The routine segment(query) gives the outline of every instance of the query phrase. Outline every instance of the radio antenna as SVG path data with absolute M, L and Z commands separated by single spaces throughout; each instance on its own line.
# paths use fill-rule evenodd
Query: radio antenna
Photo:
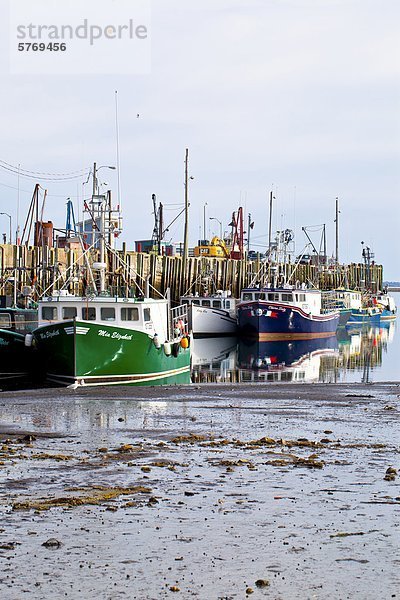
M 120 167 L 119 144 L 119 131 L 118 108 L 118 92 L 119 91 L 115 90 L 115 115 L 116 137 L 116 156 L 117 178 L 117 192 L 119 209 L 121 212 L 121 192 L 120 171 Z

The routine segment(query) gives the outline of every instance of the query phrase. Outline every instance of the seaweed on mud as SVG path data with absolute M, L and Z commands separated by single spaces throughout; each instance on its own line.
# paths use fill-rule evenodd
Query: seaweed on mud
M 151 489 L 140 485 L 129 487 L 112 487 L 96 486 L 85 488 L 72 488 L 66 491 L 73 492 L 83 492 L 83 495 L 71 495 L 52 498 L 43 498 L 13 502 L 12 506 L 12 510 L 48 510 L 54 507 L 63 507 L 70 508 L 85 505 L 98 505 L 115 499 L 121 496 L 140 494 L 147 494 L 151 493 Z
M 171 443 L 178 444 L 182 443 L 186 443 L 193 444 L 193 443 L 206 440 L 208 438 L 204 435 L 194 434 L 186 434 L 188 435 L 183 435 L 177 436 L 171 439 Z

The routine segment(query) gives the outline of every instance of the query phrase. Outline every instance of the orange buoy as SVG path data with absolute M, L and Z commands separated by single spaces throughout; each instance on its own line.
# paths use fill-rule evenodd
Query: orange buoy
M 180 343 L 181 347 L 185 349 L 189 347 L 189 341 L 187 337 L 182 337 L 182 340 L 181 338 Z

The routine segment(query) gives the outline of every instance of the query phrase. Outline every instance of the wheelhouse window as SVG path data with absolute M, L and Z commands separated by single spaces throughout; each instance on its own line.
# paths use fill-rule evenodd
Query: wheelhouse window
M 43 306 L 41 310 L 41 315 L 43 320 L 53 321 L 56 320 L 57 316 L 57 307 L 53 306 Z
M 75 307 L 63 307 L 62 310 L 63 319 L 65 320 L 70 319 L 76 318 L 77 316 L 77 308 Z
M 299 294 L 299 302 L 304 302 L 306 301 L 306 297 L 305 294 Z
M 121 308 L 121 320 L 124 321 L 138 321 L 139 319 L 139 313 L 138 308 L 134 307 L 123 307 L 125 308 Z
M 268 293 L 268 300 L 271 301 L 279 301 L 279 294 L 277 293 Z
M 21 332 L 25 331 L 25 316 L 20 314 L 16 314 L 14 315 L 15 323 L 15 330 Z
M 221 301 L 219 300 L 214 300 L 212 303 L 212 307 L 215 308 L 221 308 Z
M 82 308 L 82 318 L 83 320 L 92 321 L 96 320 L 96 308 L 91 306 L 87 306 L 87 307 Z
M 284 293 L 282 293 L 282 301 L 287 302 L 293 302 L 293 298 L 292 294 Z
M 230 309 L 231 305 L 231 301 L 230 300 L 226 300 L 225 303 L 225 307 L 228 309 Z
M 211 305 L 211 304 L 210 300 L 203 300 L 202 302 L 202 306 L 206 307 L 210 307 Z
M 101 320 L 106 321 L 115 321 L 115 308 L 113 307 L 102 307 L 101 310 Z
M 200 305 L 200 301 L 197 299 L 193 299 L 192 302 L 193 305 Z
M 143 313 L 144 317 L 144 321 L 147 322 L 151 321 L 150 308 L 144 308 Z
M 243 292 L 243 301 L 249 301 L 253 300 L 253 296 L 252 293 L 245 292 L 244 294 Z
M 11 319 L 9 314 L 7 313 L 0 313 L 0 329 L 3 328 L 11 328 Z

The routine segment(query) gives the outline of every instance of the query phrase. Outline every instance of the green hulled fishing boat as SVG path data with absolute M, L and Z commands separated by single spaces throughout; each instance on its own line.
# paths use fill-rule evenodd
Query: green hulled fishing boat
M 39 352 L 46 379 L 54 383 L 71 386 L 122 385 L 146 385 L 190 383 L 190 345 L 186 327 L 185 306 L 170 310 L 167 299 L 143 299 L 99 296 L 93 298 L 77 297 L 61 291 L 39 301 L 39 326 L 34 332 L 35 343 Z
M 46 380 L 62 385 L 74 386 L 123 385 L 148 385 L 190 383 L 191 350 L 187 324 L 187 306 L 181 306 L 171 309 L 168 295 L 163 297 L 145 281 L 124 262 L 113 246 L 115 236 L 119 234 L 121 219 L 119 205 L 112 207 L 111 192 L 99 196 L 95 162 L 93 170 L 93 194 L 91 200 L 85 204 L 85 211 L 89 216 L 92 246 L 86 247 L 81 236 L 82 256 L 68 269 L 68 276 L 60 290 L 55 291 L 58 281 L 54 282 L 49 295 L 43 295 L 39 302 L 39 324 L 33 335 Z M 123 273 L 123 285 L 116 287 L 112 285 L 116 269 Z

